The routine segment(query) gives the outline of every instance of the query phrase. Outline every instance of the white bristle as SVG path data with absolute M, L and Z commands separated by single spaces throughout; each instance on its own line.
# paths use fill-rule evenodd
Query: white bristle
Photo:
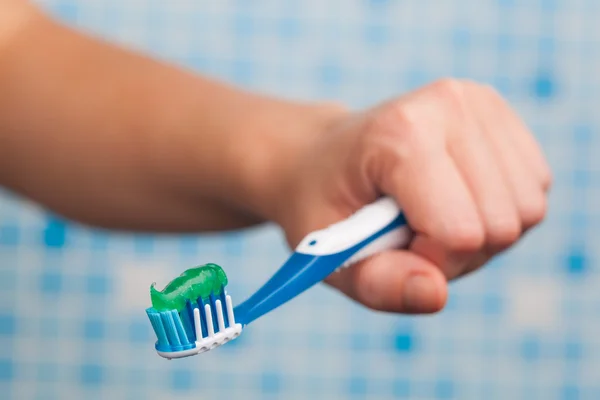
M 223 331 L 225 328 L 224 318 L 222 305 L 220 300 L 216 300 L 215 304 L 216 308 L 217 316 L 219 331 Z
M 205 310 L 206 318 L 207 322 L 208 336 L 214 336 L 214 328 L 212 318 L 212 313 L 211 308 L 209 304 L 205 304 Z
M 194 323 L 196 336 L 196 340 L 201 340 L 202 338 L 202 331 L 201 326 L 200 313 L 199 308 L 195 308 L 193 314 L 194 312 Z
M 233 309 L 231 296 L 227 295 L 226 298 L 226 305 L 228 318 L 230 327 L 234 325 L 235 323 L 235 321 Z

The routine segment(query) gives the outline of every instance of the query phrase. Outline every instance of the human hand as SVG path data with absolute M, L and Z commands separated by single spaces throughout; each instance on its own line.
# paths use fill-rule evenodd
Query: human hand
M 492 88 L 471 82 L 443 80 L 362 113 L 354 114 L 343 113 L 322 131 L 294 145 L 294 154 L 289 156 L 288 173 L 268 216 L 281 225 L 292 248 L 308 233 L 338 221 L 384 194 L 393 196 L 403 209 L 416 235 L 408 250 L 387 251 L 328 277 L 326 282 L 369 308 L 404 313 L 428 313 L 442 310 L 447 296 L 447 281 L 464 275 L 482 266 L 492 257 L 510 247 L 529 229 L 540 223 L 546 214 L 547 193 L 551 184 L 551 172 L 535 139 L 518 117 Z

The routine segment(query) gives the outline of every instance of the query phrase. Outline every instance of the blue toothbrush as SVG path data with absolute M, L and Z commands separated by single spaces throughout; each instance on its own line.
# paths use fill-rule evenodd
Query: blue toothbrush
M 412 237 L 412 233 L 403 214 L 395 201 L 387 196 L 371 204 L 364 207 L 346 219 L 321 230 L 310 233 L 303 239 L 286 262 L 260 289 L 244 302 L 233 308 L 231 298 L 223 287 L 220 296 L 211 296 L 208 302 L 199 299 L 193 303 L 188 301 L 184 310 L 179 313 L 175 310 L 159 312 L 153 309 L 146 310 L 158 339 L 155 347 L 159 355 L 168 359 L 186 357 L 210 350 L 238 337 L 246 325 L 284 304 L 324 279 L 338 269 L 346 267 L 384 250 L 406 247 Z

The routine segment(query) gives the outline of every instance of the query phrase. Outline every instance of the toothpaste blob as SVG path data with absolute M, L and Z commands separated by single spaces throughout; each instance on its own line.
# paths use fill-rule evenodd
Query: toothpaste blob
M 151 299 L 153 308 L 157 311 L 177 310 L 179 312 L 185 307 L 187 299 L 194 303 L 199 297 L 206 301 L 211 294 L 219 296 L 224 288 L 227 284 L 227 277 L 224 271 L 219 265 L 211 263 L 186 270 L 182 274 L 171 281 L 162 291 L 158 291 L 155 287 L 156 283 L 153 283 L 150 288 Z

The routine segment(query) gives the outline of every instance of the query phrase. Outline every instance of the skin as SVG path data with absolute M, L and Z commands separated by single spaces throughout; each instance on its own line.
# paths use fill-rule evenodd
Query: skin
M 473 82 L 445 79 L 356 113 L 336 104 L 318 104 L 287 101 L 247 92 L 91 37 L 55 22 L 23 0 L 0 0 L 0 184 L 70 219 L 101 228 L 132 231 L 191 232 L 238 229 L 269 221 L 279 224 L 292 248 L 309 232 L 338 221 L 382 195 L 391 195 L 401 204 L 417 236 L 408 249 L 387 251 L 328 278 L 326 283 L 371 309 L 404 313 L 432 313 L 443 309 L 447 296 L 447 282 L 476 270 L 497 254 L 509 248 L 545 218 L 551 171 L 532 133 L 493 88 Z

